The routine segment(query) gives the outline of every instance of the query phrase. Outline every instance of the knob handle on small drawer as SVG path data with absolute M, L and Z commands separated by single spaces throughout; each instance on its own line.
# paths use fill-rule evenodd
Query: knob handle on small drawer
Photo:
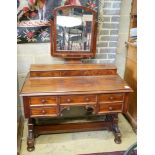
M 113 108 L 111 106 L 108 108 L 110 112 L 111 110 L 112 112 Z
M 46 112 L 43 108 L 42 113 L 42 114 L 46 114 Z
M 70 103 L 71 101 L 70 97 L 69 99 L 68 97 L 67 102 Z
M 47 101 L 44 99 L 42 99 L 41 102 L 44 103 Z
M 112 100 L 115 98 L 112 96 L 110 96 L 109 99 Z
M 89 98 L 85 98 L 86 101 L 90 101 L 90 99 Z

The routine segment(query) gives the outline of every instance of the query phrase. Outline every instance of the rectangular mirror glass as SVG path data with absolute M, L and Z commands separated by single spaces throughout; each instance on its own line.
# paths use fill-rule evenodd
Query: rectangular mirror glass
M 66 9 L 58 10 L 56 18 L 56 41 L 56 47 L 57 51 L 68 51 L 66 50 L 73 51 L 79 51 L 90 52 L 91 46 L 92 35 L 92 30 L 93 16 L 92 12 L 89 12 L 81 8 L 64 8 Z

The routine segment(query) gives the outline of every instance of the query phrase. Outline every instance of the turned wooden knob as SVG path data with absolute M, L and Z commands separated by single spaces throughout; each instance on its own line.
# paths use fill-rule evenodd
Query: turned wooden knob
M 44 103 L 47 101 L 44 99 L 42 99 L 41 102 Z
M 89 98 L 85 98 L 86 101 L 90 101 L 90 99 Z
M 114 109 L 111 107 L 108 108 L 110 112 L 112 110 Z
M 71 101 L 70 97 L 69 99 L 68 97 L 67 102 L 70 103 Z
M 112 100 L 115 98 L 112 96 L 110 96 L 109 99 Z
M 46 114 L 46 112 L 43 108 L 42 113 L 42 114 Z

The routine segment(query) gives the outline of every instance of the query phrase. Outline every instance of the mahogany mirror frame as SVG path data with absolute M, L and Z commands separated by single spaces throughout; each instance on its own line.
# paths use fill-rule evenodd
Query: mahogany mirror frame
M 87 58 L 91 58 L 95 57 L 96 51 L 96 46 L 97 30 L 97 24 L 96 20 L 97 16 L 97 12 L 90 8 L 84 6 L 72 5 L 66 5 L 64 6 L 58 7 L 53 10 L 53 21 L 51 21 L 51 55 L 54 57 L 60 57 L 70 59 L 78 59 Z M 60 10 L 66 9 L 69 8 L 80 8 L 85 10 L 86 11 L 91 12 L 93 16 L 92 27 L 91 35 L 92 35 L 91 39 L 91 43 L 90 50 L 89 52 L 79 51 L 61 50 L 62 51 L 57 50 L 57 45 L 56 41 L 57 35 L 56 24 L 56 20 L 57 12 Z

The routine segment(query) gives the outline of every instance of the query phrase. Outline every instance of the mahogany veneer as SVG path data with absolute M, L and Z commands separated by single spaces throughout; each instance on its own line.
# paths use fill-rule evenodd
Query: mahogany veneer
M 30 77 L 56 77 L 60 76 L 64 77 L 73 76 L 88 76 L 95 75 L 97 76 L 110 74 L 111 75 L 115 75 L 117 71 L 116 67 L 113 65 L 90 64 L 72 64 L 70 65 L 66 64 L 60 65 L 62 64 L 46 65 L 41 65 L 37 64 L 39 65 L 31 65 L 30 73 Z
M 30 151 L 34 150 L 34 138 L 41 134 L 50 133 L 54 133 L 80 131 L 84 131 L 104 129 L 108 129 L 114 132 L 116 144 L 121 142 L 121 135 L 118 126 L 118 113 L 127 113 L 127 103 L 128 93 L 133 91 L 123 79 L 117 74 L 117 68 L 113 65 L 82 64 L 75 65 L 71 64 L 64 64 L 60 65 L 31 65 L 30 72 L 26 79 L 21 92 L 21 96 L 23 97 L 25 117 L 29 119 L 28 128 L 28 139 L 27 143 L 29 152 Z M 73 122 L 65 123 L 59 122 L 52 124 L 47 124 L 37 125 L 37 119 L 56 118 L 61 119 L 66 111 L 70 111 L 73 107 L 83 107 L 85 114 L 86 122 Z M 105 119 L 103 120 L 90 121 L 90 118 L 96 116 L 96 118 L 101 116 L 105 116 Z

